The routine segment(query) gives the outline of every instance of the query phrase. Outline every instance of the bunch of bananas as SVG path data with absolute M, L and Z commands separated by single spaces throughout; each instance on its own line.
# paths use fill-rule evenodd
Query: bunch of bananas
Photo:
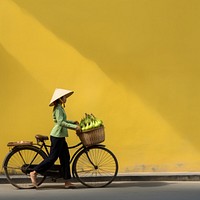
M 85 117 L 82 119 L 81 119 L 80 123 L 81 129 L 83 132 L 86 131 L 96 128 L 101 127 L 99 126 L 103 125 L 103 122 L 95 117 L 93 114 L 89 114 L 85 113 Z

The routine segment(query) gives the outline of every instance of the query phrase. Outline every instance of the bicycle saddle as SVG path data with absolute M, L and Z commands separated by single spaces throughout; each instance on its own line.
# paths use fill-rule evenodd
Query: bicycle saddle
M 49 139 L 48 136 L 38 135 L 36 135 L 35 138 L 40 141 L 42 142 Z

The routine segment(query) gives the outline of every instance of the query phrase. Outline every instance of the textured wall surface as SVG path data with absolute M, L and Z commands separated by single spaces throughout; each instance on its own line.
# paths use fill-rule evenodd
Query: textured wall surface
M 56 87 L 73 90 L 76 92 L 68 100 L 66 108 L 69 119 L 80 120 L 86 112 L 94 114 L 104 122 L 106 130 L 106 139 L 105 143 L 116 155 L 119 161 L 121 172 L 149 172 L 200 171 L 200 165 L 200 92 L 200 59 L 199 55 L 200 51 L 200 2 L 195 0 L 108 0 L 0 0 L 0 7 L 0 119 L 1 123 L 0 130 L 1 137 L 0 144 L 0 161 L 4 160 L 4 155 L 8 152 L 7 141 L 34 140 L 34 135 L 38 133 L 48 135 L 53 125 L 51 114 L 52 108 L 47 106 Z M 72 130 L 70 131 L 69 144 L 77 143 L 78 139 Z

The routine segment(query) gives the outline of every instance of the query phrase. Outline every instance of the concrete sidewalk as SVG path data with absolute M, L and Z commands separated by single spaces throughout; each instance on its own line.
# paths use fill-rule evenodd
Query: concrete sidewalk
M 171 173 L 165 172 L 164 173 L 158 172 L 152 172 L 150 173 L 146 172 L 143 172 L 139 173 L 119 173 L 115 180 L 116 181 L 200 181 L 200 172 L 175 172 Z M 0 175 L 0 184 L 6 184 L 8 183 L 7 179 L 5 175 Z M 51 181 L 52 180 L 47 178 L 47 181 Z M 56 182 L 59 182 L 59 178 L 58 181 Z

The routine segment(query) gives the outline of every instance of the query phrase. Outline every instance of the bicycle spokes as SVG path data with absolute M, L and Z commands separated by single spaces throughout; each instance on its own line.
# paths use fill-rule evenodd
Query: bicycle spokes
M 94 148 L 90 148 L 86 151 L 81 152 L 77 157 L 75 161 L 74 169 L 76 177 L 85 185 L 91 187 L 102 187 L 112 182 L 117 173 L 118 169 L 118 164 L 116 159 L 114 155 L 108 149 L 101 147 L 92 147 Z
M 32 186 L 30 179 L 30 178 L 26 175 L 30 173 L 31 169 L 42 161 L 43 161 L 46 156 L 46 154 L 40 152 L 38 148 L 31 146 L 26 146 L 28 147 L 17 148 L 12 151 L 7 157 L 4 163 L 4 169 L 7 177 L 11 184 L 12 184 L 16 187 L 21 188 L 31 188 Z M 38 177 L 38 181 L 39 185 L 43 180 L 45 176 L 40 176 Z

